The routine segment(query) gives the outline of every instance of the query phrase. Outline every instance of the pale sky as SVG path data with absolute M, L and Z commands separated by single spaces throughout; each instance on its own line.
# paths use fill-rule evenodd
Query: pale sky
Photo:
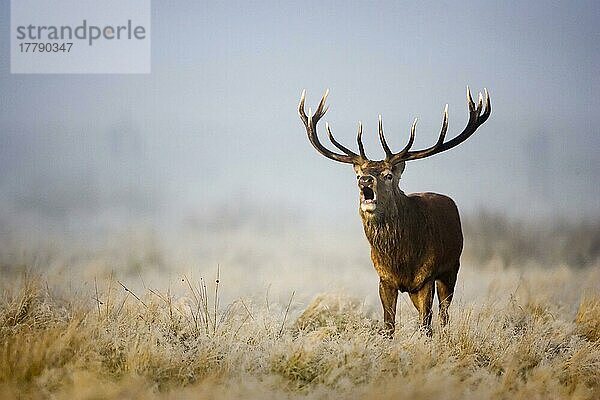
M 379 159 L 383 153 L 376 140 L 377 116 L 382 113 L 388 141 L 395 150 L 405 145 L 413 118 L 419 117 L 415 147 L 427 147 L 436 140 L 445 103 L 449 103 L 449 138 L 461 132 L 467 120 L 466 84 L 475 92 L 489 89 L 493 110 L 490 119 L 468 141 L 442 155 L 408 163 L 400 186 L 406 191 L 434 191 L 451 195 L 465 214 L 485 208 L 515 216 L 597 217 L 600 213 L 599 151 L 600 147 L 600 4 L 596 1 L 562 2 L 374 2 L 244 2 L 153 1 L 151 36 L 152 44 L 152 73 L 147 75 L 11 75 L 9 57 L 9 0 L 0 0 L 0 200 L 5 208 L 61 218 L 117 206 L 150 214 L 178 208 L 184 213 L 245 201 L 306 215 L 356 218 L 357 192 L 351 167 L 323 158 L 310 145 L 296 109 L 302 89 L 307 89 L 307 104 L 314 108 L 325 89 L 330 88 L 330 110 L 325 117 L 339 140 L 354 149 L 357 120 L 363 121 L 367 153 Z

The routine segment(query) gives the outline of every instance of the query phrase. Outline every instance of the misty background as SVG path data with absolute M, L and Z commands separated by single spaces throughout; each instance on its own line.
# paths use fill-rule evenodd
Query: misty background
M 397 150 L 406 144 L 412 119 L 419 118 L 415 148 L 428 147 L 438 138 L 444 104 L 449 103 L 449 138 L 462 131 L 468 118 L 464 87 L 469 84 L 474 96 L 486 86 L 490 93 L 493 111 L 490 118 L 473 137 L 453 150 L 427 159 L 408 163 L 400 185 L 406 192 L 433 191 L 453 196 L 464 216 L 485 210 L 518 219 L 596 220 L 600 214 L 600 187 L 598 178 L 600 63 L 600 5 L 593 1 L 551 4 L 547 2 L 301 2 L 152 2 L 152 73 L 147 75 L 10 75 L 9 42 L 10 1 L 1 0 L 0 7 L 0 222 L 35 227 L 47 224 L 58 230 L 142 221 L 152 224 L 187 220 L 206 229 L 233 224 L 242 219 L 270 220 L 273 225 L 306 221 L 348 227 L 361 236 L 356 187 L 351 167 L 323 158 L 310 146 L 296 108 L 302 89 L 307 89 L 307 106 L 315 108 L 326 87 L 331 90 L 327 117 L 338 140 L 354 149 L 357 120 L 363 121 L 367 154 L 374 159 L 384 155 L 376 139 L 377 115 L 382 114 L 389 145 Z

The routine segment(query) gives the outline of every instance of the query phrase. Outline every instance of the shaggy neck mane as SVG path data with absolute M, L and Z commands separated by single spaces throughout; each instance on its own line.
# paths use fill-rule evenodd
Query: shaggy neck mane
M 419 246 L 423 230 L 423 226 L 426 222 L 424 216 L 419 208 L 398 188 L 395 191 L 391 202 L 384 207 L 383 212 L 378 213 L 370 218 L 361 213 L 365 235 L 373 248 L 373 250 L 383 255 L 391 255 L 400 253 L 409 254 L 414 254 L 415 246 Z

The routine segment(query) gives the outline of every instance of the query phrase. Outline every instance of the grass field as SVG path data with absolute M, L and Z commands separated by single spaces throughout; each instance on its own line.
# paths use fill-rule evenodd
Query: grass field
M 139 398 L 252 398 L 363 399 L 369 398 L 520 399 L 600 399 L 600 272 L 594 226 L 575 229 L 552 229 L 544 236 L 511 226 L 487 232 L 489 224 L 467 224 L 467 243 L 449 327 L 441 332 L 434 315 L 434 336 L 429 339 L 417 330 L 417 314 L 405 294 L 399 301 L 398 329 L 392 341 L 381 335 L 381 313 L 376 291 L 377 277 L 368 260 L 368 247 L 358 230 L 339 232 L 308 228 L 273 230 L 243 226 L 209 234 L 191 227 L 179 236 L 138 229 L 107 235 L 105 240 L 40 240 L 11 233 L 3 236 L 0 264 L 2 295 L 0 307 L 0 398 L 104 399 Z M 532 241 L 526 237 L 539 237 L 548 250 Z M 516 244 L 530 249 L 510 249 Z M 552 254 L 548 261 L 539 254 Z

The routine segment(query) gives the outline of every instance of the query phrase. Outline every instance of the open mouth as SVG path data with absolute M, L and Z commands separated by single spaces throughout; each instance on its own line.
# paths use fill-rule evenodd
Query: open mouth
M 376 196 L 375 192 L 372 187 L 361 187 L 361 202 L 360 207 L 363 212 L 371 213 L 375 211 L 377 204 Z
M 367 203 L 371 202 L 375 202 L 375 194 L 371 187 L 365 187 L 363 189 L 362 187 L 362 192 L 363 202 Z

